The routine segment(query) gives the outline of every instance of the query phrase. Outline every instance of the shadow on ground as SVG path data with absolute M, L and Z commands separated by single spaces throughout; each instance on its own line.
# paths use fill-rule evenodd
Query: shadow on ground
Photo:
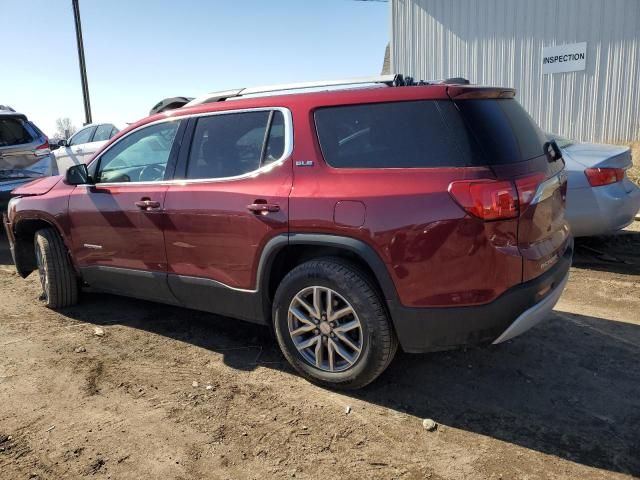
M 421 355 L 399 354 L 386 372 L 374 383 L 361 391 L 349 393 L 353 397 L 422 418 L 431 418 L 442 424 L 487 436 L 593 467 L 624 473 L 640 474 L 640 437 L 637 432 L 640 421 L 640 372 L 637 368 L 637 359 L 640 352 L 640 326 L 567 313 L 555 313 L 549 321 L 523 336 L 500 346 Z M 87 294 L 80 305 L 63 311 L 70 318 L 102 325 L 119 324 L 147 331 L 220 353 L 228 366 L 249 371 L 259 365 L 291 372 L 267 328 L 209 314 L 106 295 Z
M 621 232 L 616 235 L 577 238 L 575 245 L 575 253 L 572 265 L 577 268 L 588 269 L 634 275 L 640 275 L 640 232 Z
M 0 266 L 9 267 L 13 267 L 13 261 L 11 256 L 7 239 L 6 235 L 2 227 L 0 227 Z

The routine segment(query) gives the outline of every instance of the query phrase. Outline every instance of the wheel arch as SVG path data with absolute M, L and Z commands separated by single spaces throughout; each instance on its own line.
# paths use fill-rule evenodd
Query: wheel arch
M 37 217 L 25 217 L 17 219 L 14 224 L 13 231 L 15 240 L 13 256 L 17 272 L 21 277 L 25 278 L 32 272 L 37 269 L 37 265 L 34 247 L 35 232 L 44 228 L 52 228 L 60 235 L 64 243 L 64 237 L 56 223 L 45 218 L 39 216 Z
M 386 266 L 380 257 L 371 246 L 361 240 L 349 237 L 327 234 L 294 233 L 276 237 L 267 243 L 263 251 L 258 269 L 258 289 L 262 294 L 262 305 L 265 318 L 270 318 L 272 301 L 277 287 L 286 274 L 298 265 L 314 258 L 331 256 L 343 259 L 355 265 L 371 278 L 375 287 L 381 295 L 389 311 L 392 312 L 397 302 L 397 291 Z

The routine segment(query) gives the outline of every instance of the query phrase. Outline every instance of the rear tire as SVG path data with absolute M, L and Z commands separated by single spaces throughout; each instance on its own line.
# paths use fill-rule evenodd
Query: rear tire
M 310 381 L 331 388 L 350 390 L 361 388 L 373 381 L 385 370 L 393 358 L 397 349 L 397 340 L 385 307 L 370 278 L 356 267 L 338 258 L 323 258 L 309 261 L 298 266 L 288 273 L 279 285 L 274 298 L 273 314 L 274 328 L 279 345 L 284 355 L 297 372 Z
M 37 231 L 34 240 L 34 245 L 39 274 L 43 292 L 41 298 L 46 306 L 53 309 L 67 307 L 77 303 L 78 295 L 78 283 L 64 244 L 60 236 L 54 228 L 46 228 Z

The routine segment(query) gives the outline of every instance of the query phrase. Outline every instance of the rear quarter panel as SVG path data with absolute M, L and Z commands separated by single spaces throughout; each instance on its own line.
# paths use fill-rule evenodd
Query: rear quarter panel
M 324 233 L 357 238 L 372 246 L 385 263 L 395 284 L 400 301 L 405 306 L 456 306 L 479 304 L 491 301 L 510 287 L 520 282 L 522 277 L 522 261 L 517 248 L 517 220 L 485 222 L 469 217 L 452 199 L 446 190 L 452 180 L 494 177 L 488 168 L 400 169 L 335 169 L 326 165 L 321 156 L 310 109 L 293 109 L 296 132 L 296 146 L 294 154 L 294 186 L 290 199 L 290 229 L 292 233 Z M 346 200 L 359 201 L 365 205 L 364 225 L 341 225 L 334 222 L 335 204 Z M 314 160 L 312 167 L 295 166 L 295 161 Z

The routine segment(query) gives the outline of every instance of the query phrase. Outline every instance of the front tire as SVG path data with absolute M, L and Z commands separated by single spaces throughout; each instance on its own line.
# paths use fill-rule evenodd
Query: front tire
M 337 258 L 324 258 L 306 262 L 298 266 L 286 275 L 277 289 L 274 300 L 273 315 L 275 332 L 280 348 L 289 362 L 302 376 L 315 383 L 332 388 L 345 389 L 358 389 L 375 380 L 389 365 L 397 349 L 397 340 L 382 301 L 368 276 L 356 267 Z
M 67 307 L 77 303 L 78 295 L 78 282 L 70 262 L 65 245 L 56 230 L 52 228 L 46 228 L 35 232 L 34 245 L 37 265 L 43 292 L 41 298 L 46 306 L 53 309 Z

